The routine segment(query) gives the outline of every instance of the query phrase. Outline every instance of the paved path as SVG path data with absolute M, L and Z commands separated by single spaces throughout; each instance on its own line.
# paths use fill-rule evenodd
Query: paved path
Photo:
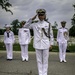
M 29 61 L 27 62 L 23 62 L 21 61 L 20 52 L 14 52 L 14 59 L 11 61 L 7 61 L 6 58 L 6 52 L 1 52 L 0 50 L 0 75 L 38 75 L 37 67 L 36 58 L 35 52 L 29 52 Z M 63 63 L 65 62 L 61 63 L 59 62 L 58 53 L 51 52 L 49 58 L 49 62 L 48 75 L 75 75 L 75 53 L 67 53 L 67 58 L 66 56 L 67 62 L 68 63 Z

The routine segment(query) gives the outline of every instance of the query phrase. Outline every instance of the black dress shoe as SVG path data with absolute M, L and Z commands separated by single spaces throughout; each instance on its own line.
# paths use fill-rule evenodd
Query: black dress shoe
M 29 61 L 25 59 L 26 63 L 27 62 Z
M 8 59 L 6 60 L 11 61 L 13 59 Z

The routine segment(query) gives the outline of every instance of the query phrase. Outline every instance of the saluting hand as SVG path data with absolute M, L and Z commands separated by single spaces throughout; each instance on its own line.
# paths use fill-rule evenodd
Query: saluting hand
M 37 13 L 32 19 L 33 20 L 37 17 Z

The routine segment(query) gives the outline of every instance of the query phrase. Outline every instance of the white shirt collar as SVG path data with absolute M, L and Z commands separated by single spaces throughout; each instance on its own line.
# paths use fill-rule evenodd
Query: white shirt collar
M 41 21 L 39 19 L 39 23 L 43 23 L 44 21 L 45 20 Z

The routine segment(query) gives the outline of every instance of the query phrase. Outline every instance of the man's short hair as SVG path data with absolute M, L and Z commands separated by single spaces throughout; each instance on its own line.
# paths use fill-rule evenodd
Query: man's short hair
M 66 21 L 61 21 L 61 24 L 66 24 Z

